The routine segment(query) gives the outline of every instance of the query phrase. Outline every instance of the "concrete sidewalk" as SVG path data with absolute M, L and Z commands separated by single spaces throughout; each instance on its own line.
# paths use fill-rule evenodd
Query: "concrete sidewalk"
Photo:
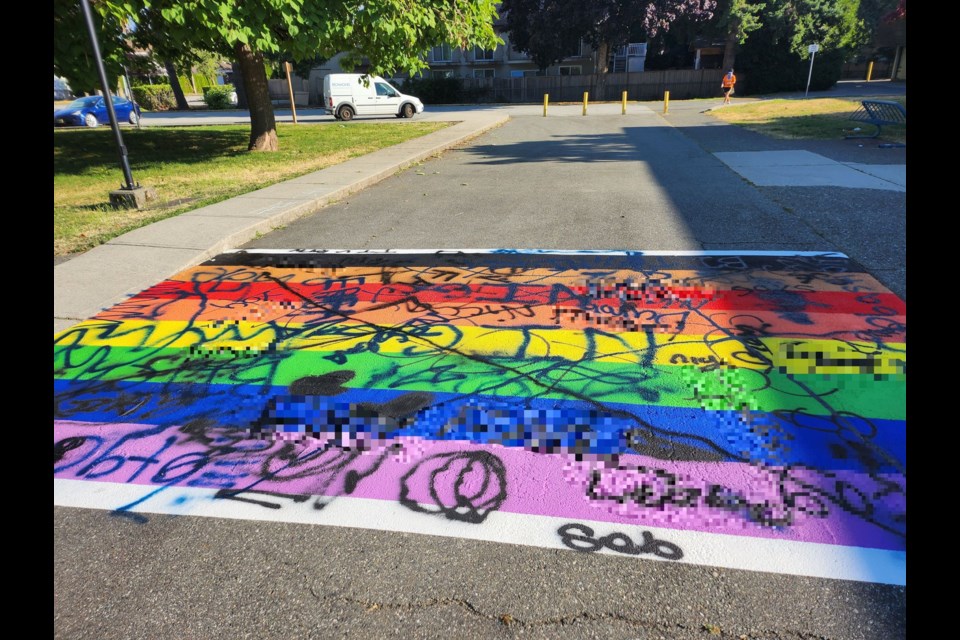
M 457 122 L 439 131 L 281 183 L 170 218 L 127 233 L 54 267 L 54 333 L 59 332 L 182 270 L 254 239 L 258 233 L 265 233 L 390 176 L 402 169 L 472 138 L 507 121 L 510 115 L 502 111 L 463 111 L 446 118 Z

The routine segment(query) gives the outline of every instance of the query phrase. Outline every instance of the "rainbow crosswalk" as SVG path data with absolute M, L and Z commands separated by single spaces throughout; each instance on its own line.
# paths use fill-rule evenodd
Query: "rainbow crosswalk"
M 905 303 L 843 255 L 822 253 L 446 251 L 440 252 L 251 252 L 230 252 L 190 268 L 55 336 L 55 503 L 109 509 L 134 516 L 154 512 L 308 522 L 400 530 L 584 550 L 569 534 L 571 525 L 642 538 L 644 532 L 682 550 L 682 562 L 900 584 L 905 582 Z M 336 507 L 310 511 L 302 505 L 321 502 Z M 603 553 L 627 553 L 598 543 Z M 743 545 L 769 551 L 740 553 Z

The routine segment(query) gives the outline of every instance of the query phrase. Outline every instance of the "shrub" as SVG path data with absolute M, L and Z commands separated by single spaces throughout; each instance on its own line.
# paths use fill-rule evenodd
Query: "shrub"
M 145 85 L 133 86 L 132 90 L 135 100 L 142 108 L 153 111 L 158 111 L 173 110 L 177 108 L 176 100 L 172 88 L 169 84 L 158 84 L 156 85 Z
M 231 108 L 233 104 L 231 96 L 235 90 L 233 85 L 228 85 L 205 86 L 203 90 L 204 101 L 210 109 L 222 109 Z

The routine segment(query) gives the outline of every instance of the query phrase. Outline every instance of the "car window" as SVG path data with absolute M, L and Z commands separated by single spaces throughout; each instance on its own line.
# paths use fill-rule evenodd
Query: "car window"
M 82 108 L 95 106 L 99 99 L 99 96 L 87 96 L 89 97 L 79 98 L 73 101 L 69 104 L 67 108 L 77 109 Z
M 386 96 L 391 97 L 396 95 L 392 88 L 385 84 L 381 83 L 376 83 L 377 94 L 381 96 Z

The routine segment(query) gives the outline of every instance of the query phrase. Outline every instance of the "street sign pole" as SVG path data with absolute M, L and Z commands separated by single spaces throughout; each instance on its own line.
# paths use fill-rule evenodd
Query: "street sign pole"
M 811 55 L 810 62 L 807 85 L 806 86 L 805 97 L 807 97 L 809 90 L 810 84 L 812 77 L 812 71 L 815 55 L 819 48 L 819 44 L 813 44 L 808 46 L 808 50 Z

